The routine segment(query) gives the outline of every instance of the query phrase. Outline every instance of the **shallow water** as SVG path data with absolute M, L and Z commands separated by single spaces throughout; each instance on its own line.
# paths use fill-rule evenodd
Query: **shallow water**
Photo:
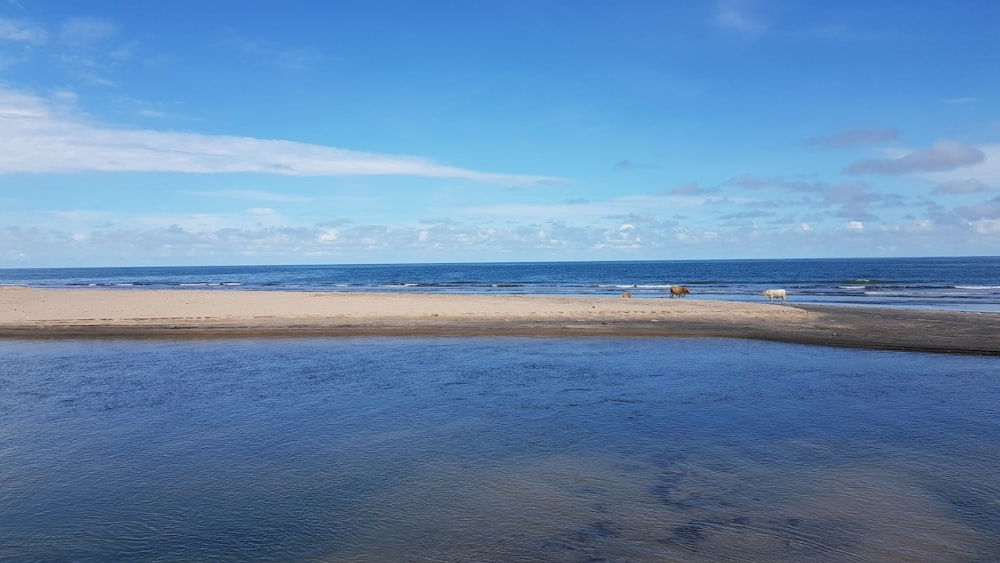
M 0 284 L 52 288 L 210 289 L 220 291 L 243 290 L 267 290 L 522 295 L 595 296 L 616 297 L 627 290 L 637 298 L 667 298 L 671 284 L 685 284 L 691 291 L 689 298 L 762 302 L 761 289 L 786 287 L 791 303 L 941 309 L 1000 313 L 1000 256 L 986 257 L 793 259 L 658 261 L 343 265 L 200 266 L 24 269 L 0 269 Z
M 362 338 L 174 342 L 96 341 L 0 341 L 0 558 L 16 560 L 219 560 L 242 561 L 483 560 L 870 561 L 874 560 L 989 561 L 1000 551 L 1000 381 L 995 358 L 864 351 L 732 340 L 678 339 Z

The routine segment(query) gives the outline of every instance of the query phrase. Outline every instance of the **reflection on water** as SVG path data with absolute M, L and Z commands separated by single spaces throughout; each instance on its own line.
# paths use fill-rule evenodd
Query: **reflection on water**
M 988 560 L 1000 551 L 1000 383 L 993 358 L 874 352 L 727 340 L 647 339 L 391 339 L 387 338 L 182 342 L 0 342 L 0 558 L 18 560 L 539 560 L 775 561 Z

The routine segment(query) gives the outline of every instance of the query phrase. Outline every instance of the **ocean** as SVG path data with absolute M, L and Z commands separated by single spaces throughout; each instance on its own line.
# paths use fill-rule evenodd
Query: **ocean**
M 0 560 L 7 561 L 881 561 L 995 561 L 1000 545 L 1000 374 L 997 358 L 832 348 L 746 340 L 673 338 L 354 337 L 182 340 L 0 339 Z M 222 291 L 371 291 L 616 296 L 624 290 L 639 298 L 663 298 L 670 284 L 688 285 L 692 299 L 762 300 L 760 288 L 786 287 L 791 302 L 1000 311 L 999 258 L 881 259 L 578 263 L 42 269 L 0 269 L 0 283 L 41 287 L 198 288 Z
M 0 269 L 0 285 L 24 285 L 38 287 L 189 288 L 228 290 L 261 290 L 468 293 L 613 296 L 629 290 L 636 298 L 656 298 L 666 296 L 671 285 L 686 285 L 692 292 L 688 298 L 759 301 L 761 289 L 785 288 L 792 303 L 931 308 L 976 311 L 1000 311 L 1000 257 L 951 257 L 943 258 L 884 258 L 591 262 L 258 266 L 7 269 Z

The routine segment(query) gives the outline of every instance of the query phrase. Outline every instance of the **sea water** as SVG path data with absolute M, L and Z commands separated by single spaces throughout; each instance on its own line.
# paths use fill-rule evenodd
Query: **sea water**
M 0 340 L 0 559 L 15 561 L 602 561 L 995 561 L 1000 551 L 1000 373 L 996 358 L 839 349 L 726 339 L 625 339 L 585 338 L 321 338 L 193 341 Z
M 34 287 L 153 288 L 187 289 L 453 293 L 588 296 L 616 297 L 627 290 L 636 298 L 661 298 L 669 295 L 670 285 L 686 285 L 691 291 L 690 299 L 719 299 L 761 302 L 761 289 L 785 288 L 792 303 L 948 309 L 1000 313 L 1000 257 L 948 257 L 944 258 L 877 258 L 584 262 L 264 266 L 209 266 L 187 267 L 0 269 L 0 285 L 25 285 Z

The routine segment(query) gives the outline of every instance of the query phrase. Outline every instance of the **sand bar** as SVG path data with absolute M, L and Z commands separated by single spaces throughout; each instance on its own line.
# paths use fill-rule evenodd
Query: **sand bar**
M 1000 355 L 1000 313 L 779 304 L 689 299 L 429 294 L 207 290 L 42 289 L 8 286 L 0 289 L 0 338 L 205 338 L 392 335 L 405 336 L 474 336 L 478 335 L 549 336 L 706 337 L 743 338 L 846 347 L 992 355 Z

